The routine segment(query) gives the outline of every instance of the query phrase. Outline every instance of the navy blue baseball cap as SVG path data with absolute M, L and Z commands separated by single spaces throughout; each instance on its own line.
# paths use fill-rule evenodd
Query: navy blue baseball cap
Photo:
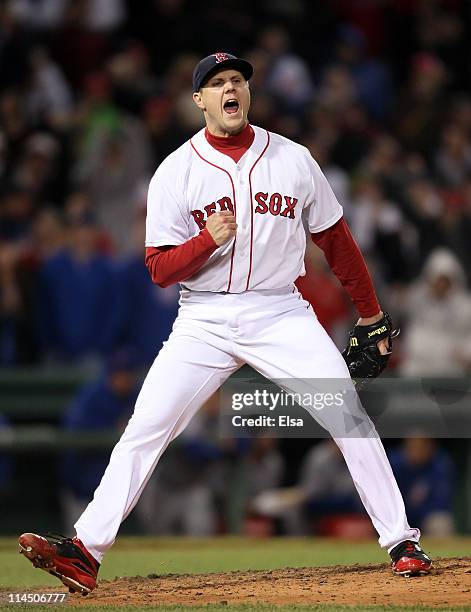
M 196 66 L 193 72 L 193 91 L 197 92 L 208 78 L 220 70 L 234 69 L 240 71 L 246 80 L 249 80 L 253 74 L 253 66 L 247 61 L 225 52 L 217 52 L 202 59 Z

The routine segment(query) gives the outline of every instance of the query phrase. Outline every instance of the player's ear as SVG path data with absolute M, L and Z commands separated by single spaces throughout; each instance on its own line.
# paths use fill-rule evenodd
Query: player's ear
M 202 100 L 202 97 L 200 91 L 193 93 L 193 99 L 196 105 L 203 111 L 207 110 L 206 109 L 204 104 Z

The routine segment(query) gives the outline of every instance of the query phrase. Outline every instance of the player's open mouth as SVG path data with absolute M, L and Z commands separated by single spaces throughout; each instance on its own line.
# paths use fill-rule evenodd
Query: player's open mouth
M 224 109 L 226 113 L 231 114 L 237 113 L 239 109 L 239 104 L 237 100 L 235 99 L 228 99 L 224 104 Z

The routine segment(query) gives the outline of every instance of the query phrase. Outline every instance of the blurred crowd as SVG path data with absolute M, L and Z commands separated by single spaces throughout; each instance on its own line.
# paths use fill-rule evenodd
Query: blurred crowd
M 191 101 L 191 72 L 199 57 L 219 48 L 247 57 L 253 64 L 251 121 L 307 145 L 326 173 L 372 271 L 383 304 L 392 311 L 404 331 L 396 366 L 411 375 L 463 374 L 471 369 L 471 315 L 469 287 L 471 263 L 471 105 L 468 48 L 470 17 L 466 2 L 458 0 L 387 0 L 367 3 L 354 0 L 240 3 L 229 7 L 211 1 L 157 0 L 140 3 L 122 0 L 1 0 L 0 9 L 0 364 L 5 366 L 32 363 L 88 363 L 128 344 L 148 363 L 156 352 L 176 311 L 176 292 L 153 296 L 162 308 L 147 308 L 144 294 L 151 293 L 142 264 L 146 187 L 150 177 L 161 160 L 202 126 L 202 115 Z M 308 252 L 309 277 L 300 281 L 327 329 L 341 343 L 354 314 L 314 248 Z M 430 338 L 440 336 L 440 351 L 430 351 Z
M 202 116 L 191 100 L 191 73 L 198 59 L 219 49 L 245 57 L 253 63 L 251 122 L 294 139 L 309 148 L 327 176 L 367 261 L 382 303 L 402 329 L 392 367 L 406 376 L 461 376 L 471 372 L 471 79 L 469 56 L 471 16 L 466 0 L 331 0 L 241 1 L 234 3 L 181 0 L 0 0 L 0 367 L 65 364 L 105 368 L 100 379 L 82 391 L 64 418 L 64 428 L 119 427 L 135 400 L 135 380 L 118 375 L 120 371 L 148 366 L 168 335 L 178 307 L 178 289 L 153 287 L 144 265 L 146 185 L 159 163 L 202 126 Z M 217 530 L 217 506 L 228 502 L 221 498 L 229 457 L 244 457 L 239 463 L 247 473 L 245 499 L 283 483 L 284 459 L 275 441 L 257 440 L 251 448 L 227 447 L 189 431 L 181 453 L 158 468 L 162 478 L 152 480 L 139 508 L 148 530 L 165 531 L 174 520 L 184 532 L 203 533 Z M 315 246 L 310 244 L 306 256 L 307 275 L 298 285 L 340 347 L 355 313 Z M 398 449 L 395 468 L 411 474 L 407 461 L 417 468 L 419 483 L 451 479 L 449 461 L 434 444 Z M 99 455 L 75 490 L 65 487 L 63 502 L 73 517 L 93 490 L 107 459 Z M 314 449 L 299 474 L 299 489 L 327 462 L 334 467 L 339 460 L 331 446 L 323 443 Z M 276 518 L 288 532 L 293 511 L 305 518 L 324 504 L 320 485 Z M 161 525 L 146 523 L 152 498 L 168 496 L 168 512 L 159 500 Z M 337 496 L 351 511 L 358 502 L 339 475 Z M 450 490 L 445 490 L 439 501 L 430 499 L 430 506 L 438 512 L 450 512 Z M 425 500 L 429 488 L 403 481 L 413 500 Z M 213 416 L 209 405 L 193 426 L 205 429 Z M 70 452 L 65 461 L 70 474 L 83 459 Z M 262 528 L 256 512 L 246 528 Z M 196 507 L 189 525 L 183 509 Z

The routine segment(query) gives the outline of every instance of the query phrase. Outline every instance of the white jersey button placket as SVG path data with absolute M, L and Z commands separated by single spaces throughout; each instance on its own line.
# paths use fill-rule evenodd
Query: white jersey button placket
M 247 181 L 244 172 L 244 165 L 236 165 L 235 180 L 237 199 L 237 223 L 238 225 L 233 278 L 233 287 L 234 291 L 239 292 L 244 290 L 249 267 L 250 237 L 250 217 L 251 213 L 249 192 L 247 188 Z

